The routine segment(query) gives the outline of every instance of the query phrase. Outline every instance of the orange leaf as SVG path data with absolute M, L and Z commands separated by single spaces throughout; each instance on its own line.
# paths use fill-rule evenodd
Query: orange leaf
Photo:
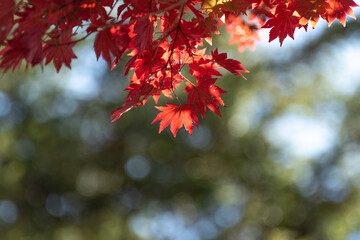
M 161 111 L 152 122 L 160 121 L 159 133 L 163 131 L 170 124 L 170 129 L 175 138 L 178 131 L 183 125 L 187 131 L 192 135 L 193 126 L 193 122 L 198 128 L 198 119 L 197 117 L 198 113 L 196 109 L 192 105 L 188 104 L 178 105 L 174 104 L 166 103 L 167 107 L 155 107 Z

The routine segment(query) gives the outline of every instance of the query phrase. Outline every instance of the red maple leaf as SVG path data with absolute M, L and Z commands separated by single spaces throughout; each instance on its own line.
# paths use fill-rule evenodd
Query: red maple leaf
M 286 37 L 289 36 L 293 39 L 294 39 L 294 32 L 296 28 L 302 26 L 299 24 L 300 18 L 298 17 L 293 15 L 294 11 L 288 8 L 287 8 L 285 4 L 281 4 L 277 6 L 275 15 L 266 22 L 262 27 L 263 28 L 271 28 L 270 33 L 269 42 L 270 42 L 279 37 L 280 44 L 281 46 L 283 42 Z
M 113 122 L 120 118 L 122 115 L 130 110 L 134 107 L 136 107 L 140 104 L 137 99 L 133 100 L 129 100 L 124 103 L 121 107 L 119 107 L 110 113 L 112 115 L 111 117 L 113 118 L 112 121 Z
M 152 41 L 154 29 L 153 22 L 149 19 L 145 19 L 145 20 L 137 22 L 134 27 L 134 34 L 136 34 L 136 36 L 134 38 L 134 45 L 138 47 L 140 53 L 141 53 L 147 48 L 152 45 Z
M 170 124 L 170 129 L 175 138 L 178 129 L 184 126 L 187 131 L 192 135 L 193 126 L 193 122 L 198 128 L 198 119 L 197 117 L 198 113 L 196 109 L 192 105 L 188 104 L 177 105 L 175 104 L 166 103 L 167 107 L 155 107 L 161 111 L 152 122 L 160 121 L 159 133 L 163 131 Z
M 61 34 L 59 34 L 57 31 L 53 32 L 54 38 L 50 39 L 46 43 L 43 47 L 43 52 L 44 56 L 46 59 L 45 63 L 46 65 L 53 61 L 53 63 L 58 73 L 63 63 L 64 64 L 68 67 L 71 68 L 71 62 L 73 58 L 77 58 L 72 49 L 72 47 L 76 44 L 74 43 L 73 43 L 71 38 L 72 36 L 70 32 L 65 32 Z
M 337 18 L 342 25 L 345 26 L 346 22 L 346 15 L 348 15 L 353 18 L 356 19 L 356 18 L 351 8 L 352 7 L 357 7 L 358 5 L 352 0 L 328 0 L 328 1 L 330 5 L 330 9 L 324 14 L 324 18 L 328 21 L 329 25 Z
M 224 1 L 224 10 L 231 11 L 235 13 L 239 13 L 246 14 L 246 11 L 249 9 L 251 9 L 251 5 L 252 5 L 251 1 L 245 0 L 234 0 L 230 1 Z
M 188 93 L 188 100 L 189 104 L 195 104 L 196 108 L 198 109 L 200 113 L 202 118 L 203 118 L 207 107 L 216 114 L 221 117 L 220 108 L 219 109 L 219 104 L 224 105 L 224 103 L 220 97 L 218 96 L 221 94 L 227 92 L 214 85 L 203 84 L 199 84 L 198 87 L 191 83 L 187 82 L 186 83 L 187 86 L 184 91 Z
M 212 57 L 215 62 L 229 71 L 234 74 L 240 75 L 241 76 L 245 79 L 246 79 L 239 71 L 249 72 L 248 70 L 243 67 L 239 61 L 232 59 L 228 59 L 227 57 L 227 53 L 223 53 L 219 54 L 217 48 L 216 50 L 212 52 Z
M 24 55 L 22 51 L 21 52 L 22 49 L 16 46 L 11 46 L 13 45 L 11 41 L 10 41 L 7 46 L 4 47 L 0 52 L 0 68 L 4 69 L 4 72 L 6 72 L 11 69 L 13 72 L 16 68 L 20 67 L 21 63 L 24 58 Z
M 310 21 L 311 26 L 314 28 L 318 21 L 321 15 L 323 15 L 331 8 L 327 0 L 311 0 L 307 1 L 301 0 L 294 0 L 291 5 L 292 8 L 299 14 L 301 18 L 300 20 L 300 24 L 305 25 Z
M 109 66 L 112 66 L 112 58 L 110 54 L 111 52 L 115 58 L 116 57 L 120 59 L 122 55 L 122 51 L 120 51 L 120 48 L 119 39 L 115 37 L 117 36 L 116 34 L 119 30 L 119 29 L 115 27 L 110 27 L 112 28 L 106 28 L 98 32 L 95 39 L 94 44 L 94 48 L 96 55 L 97 58 L 99 58 L 101 54 L 103 58 L 108 62 Z
M 13 25 L 14 19 L 13 21 L 14 15 L 13 17 L 15 10 L 15 4 L 14 0 L 1 0 L 0 3 L 0 20 L 1 24 L 0 31 L 0 46 L 6 38 L 11 29 Z

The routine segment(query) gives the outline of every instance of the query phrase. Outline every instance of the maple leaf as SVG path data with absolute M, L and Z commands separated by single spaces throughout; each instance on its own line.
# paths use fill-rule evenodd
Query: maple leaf
M 66 32 L 58 36 L 56 36 L 60 34 L 57 31 L 53 32 L 54 38 L 50 39 L 46 43 L 43 47 L 43 52 L 44 56 L 46 59 L 45 63 L 46 65 L 53 61 L 53 63 L 58 73 L 63 63 L 64 64 L 69 68 L 71 68 L 71 63 L 72 59 L 77 58 L 72 49 L 72 48 L 75 44 L 76 43 L 72 43 L 72 39 L 71 38 L 72 36 L 70 32 Z
M 14 22 L 13 18 L 14 18 L 15 7 L 15 3 L 14 0 L 1 0 L 0 3 L 0 20 L 1 24 L 0 31 L 0 46 L 6 38 L 11 29 Z
M 337 18 L 341 24 L 345 27 L 346 23 L 346 15 L 348 15 L 354 19 L 356 19 L 356 18 L 351 8 L 352 7 L 358 7 L 358 5 L 352 0 L 328 0 L 330 6 L 330 10 L 329 10 L 324 13 L 324 18 L 328 21 L 329 25 L 329 27 L 336 18 Z
M 211 12 L 214 11 L 215 7 L 219 5 L 221 5 L 226 1 L 224 0 L 203 0 L 202 3 L 202 8 L 206 9 L 206 10 Z
M 211 59 L 204 58 L 200 58 L 199 61 L 193 61 L 193 62 L 189 64 L 190 70 L 190 74 L 196 77 L 200 77 L 204 75 L 210 78 L 211 78 L 212 75 L 217 76 L 222 76 L 219 71 L 218 71 L 215 69 L 216 65 Z
M 112 118 L 112 122 L 116 121 L 118 119 L 125 113 L 132 109 L 133 107 L 137 107 L 140 103 L 135 99 L 131 99 L 127 101 L 122 105 L 122 106 L 116 109 L 110 113 Z
M 149 72 L 154 71 L 156 67 L 164 66 L 165 62 L 162 58 L 163 53 L 164 55 L 164 51 L 160 46 L 155 54 L 154 51 L 150 51 L 144 50 L 146 51 L 142 54 L 142 58 L 136 60 L 131 68 L 131 69 L 136 68 L 137 68 L 135 71 L 135 75 L 139 78 L 144 75 L 148 74 Z
M 134 34 L 136 34 L 134 41 L 135 46 L 138 46 L 139 52 L 142 53 L 147 47 L 151 46 L 154 29 L 153 22 L 148 19 L 146 19 L 142 21 L 136 23 L 134 27 Z
M 12 68 L 12 72 L 13 71 L 20 66 L 23 60 L 27 60 L 27 65 L 32 64 L 33 66 L 42 62 L 43 58 L 43 53 L 41 43 L 41 34 L 38 33 L 42 31 L 39 30 L 39 32 L 35 31 L 31 31 L 23 32 L 12 39 L 8 40 L 6 45 L 0 52 L 0 68 L 3 68 L 5 72 Z
M 250 10 L 252 5 L 251 1 L 247 0 L 231 0 L 233 1 L 229 1 L 225 2 L 224 10 L 230 11 L 235 13 L 239 13 L 246 14 L 246 12 L 249 8 Z
M 167 107 L 155 107 L 161 111 L 152 122 L 153 123 L 160 121 L 160 125 L 159 132 L 160 133 L 170 124 L 170 129 L 174 137 L 176 137 L 177 132 L 183 125 L 187 131 L 192 135 L 193 123 L 198 127 L 198 119 L 197 117 L 198 113 L 196 109 L 192 105 L 188 104 L 177 105 L 175 104 L 166 103 Z
M 320 16 L 325 14 L 331 7 L 327 1 L 328 0 L 311 0 L 307 1 L 301 0 L 295 0 L 291 5 L 292 8 L 295 9 L 295 15 L 297 12 L 301 18 L 300 20 L 300 24 L 305 25 L 310 21 L 311 26 L 314 28 L 318 21 Z
M 234 74 L 235 74 L 239 75 L 245 79 L 247 79 L 238 71 L 243 71 L 248 73 L 249 71 L 243 67 L 239 61 L 232 59 L 228 59 L 227 57 L 227 53 L 220 53 L 219 55 L 217 48 L 216 50 L 212 52 L 212 57 L 215 62 L 229 71 Z
M 294 38 L 294 32 L 297 27 L 301 27 L 299 23 L 300 19 L 299 17 L 293 15 L 293 11 L 287 8 L 285 4 L 281 4 L 276 8 L 276 12 L 274 16 L 267 21 L 262 27 L 263 28 L 271 28 L 270 32 L 269 43 L 278 37 L 279 37 L 280 45 L 281 46 L 284 40 L 287 36 L 290 36 L 293 40 Z
M 12 69 L 13 72 L 16 68 L 19 68 L 24 57 L 23 53 L 20 48 L 12 46 L 10 41 L 10 43 L 1 50 L 0 53 L 1 58 L 0 59 L 0 68 L 4 69 L 4 73 L 11 69 Z
M 202 118 L 203 118 L 207 107 L 216 114 L 221 117 L 221 115 L 219 105 L 220 104 L 224 106 L 224 102 L 222 100 L 219 96 L 221 94 L 227 92 L 214 85 L 203 84 L 199 84 L 199 86 L 195 86 L 194 84 L 187 82 L 186 83 L 187 87 L 185 88 L 184 92 L 188 93 L 188 102 L 191 104 L 195 104 L 196 108 L 198 109 L 200 113 Z
M 128 45 L 130 40 L 128 34 L 127 35 L 128 27 L 126 26 L 116 27 L 112 27 L 103 29 L 97 33 L 94 43 L 94 48 L 96 55 L 97 59 L 99 59 L 100 55 L 108 62 L 109 66 L 112 66 L 112 61 L 111 52 L 116 59 L 121 59 L 123 53 Z
M 103 6 L 112 7 L 114 3 L 114 0 L 101 0 L 101 3 Z

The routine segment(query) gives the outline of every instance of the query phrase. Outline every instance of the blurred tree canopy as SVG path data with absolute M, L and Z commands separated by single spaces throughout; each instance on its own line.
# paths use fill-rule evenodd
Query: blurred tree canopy
M 295 44 L 287 40 L 280 49 L 267 44 L 248 55 L 244 53 L 238 57 L 252 73 L 247 81 L 226 74 L 221 87 L 229 92 L 223 96 L 228 108 L 222 109 L 222 119 L 210 112 L 191 137 L 182 129 L 175 140 L 168 130 L 159 135 L 156 126 L 149 124 L 156 114 L 150 103 L 140 111 L 132 110 L 116 123 L 109 123 L 109 113 L 126 97 L 122 90 L 127 80 L 121 72 L 109 71 L 105 62 L 96 63 L 96 56 L 89 56 L 89 46 L 85 43 L 78 49 L 80 57 L 71 70 L 63 70 L 59 75 L 52 69 L 34 69 L 26 73 L 7 73 L 0 82 L 0 239 L 66 240 L 111 239 L 197 240 L 206 239 L 253 240 L 262 239 L 271 240 L 360 239 L 360 133 L 359 94 L 360 73 L 358 63 L 360 59 L 360 22 L 350 21 L 345 29 L 334 24 L 331 29 L 315 34 L 305 35 L 306 41 Z M 223 43 L 223 50 L 235 55 L 236 46 L 228 46 L 218 38 L 218 43 Z

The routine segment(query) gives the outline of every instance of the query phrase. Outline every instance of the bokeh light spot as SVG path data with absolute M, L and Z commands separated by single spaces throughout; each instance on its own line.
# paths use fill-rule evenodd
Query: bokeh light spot
M 0 92 L 0 117 L 7 115 L 9 113 L 11 109 L 11 101 L 9 96 L 5 93 L 1 91 Z
M 125 167 L 125 169 L 129 176 L 134 179 L 142 179 L 146 177 L 150 172 L 150 165 L 149 161 L 146 157 L 139 155 L 137 155 L 132 157 L 126 162 Z
M 12 224 L 16 222 L 18 218 L 18 209 L 15 203 L 11 201 L 7 200 L 4 200 L 0 201 L 0 220 L 4 221 L 5 223 Z

